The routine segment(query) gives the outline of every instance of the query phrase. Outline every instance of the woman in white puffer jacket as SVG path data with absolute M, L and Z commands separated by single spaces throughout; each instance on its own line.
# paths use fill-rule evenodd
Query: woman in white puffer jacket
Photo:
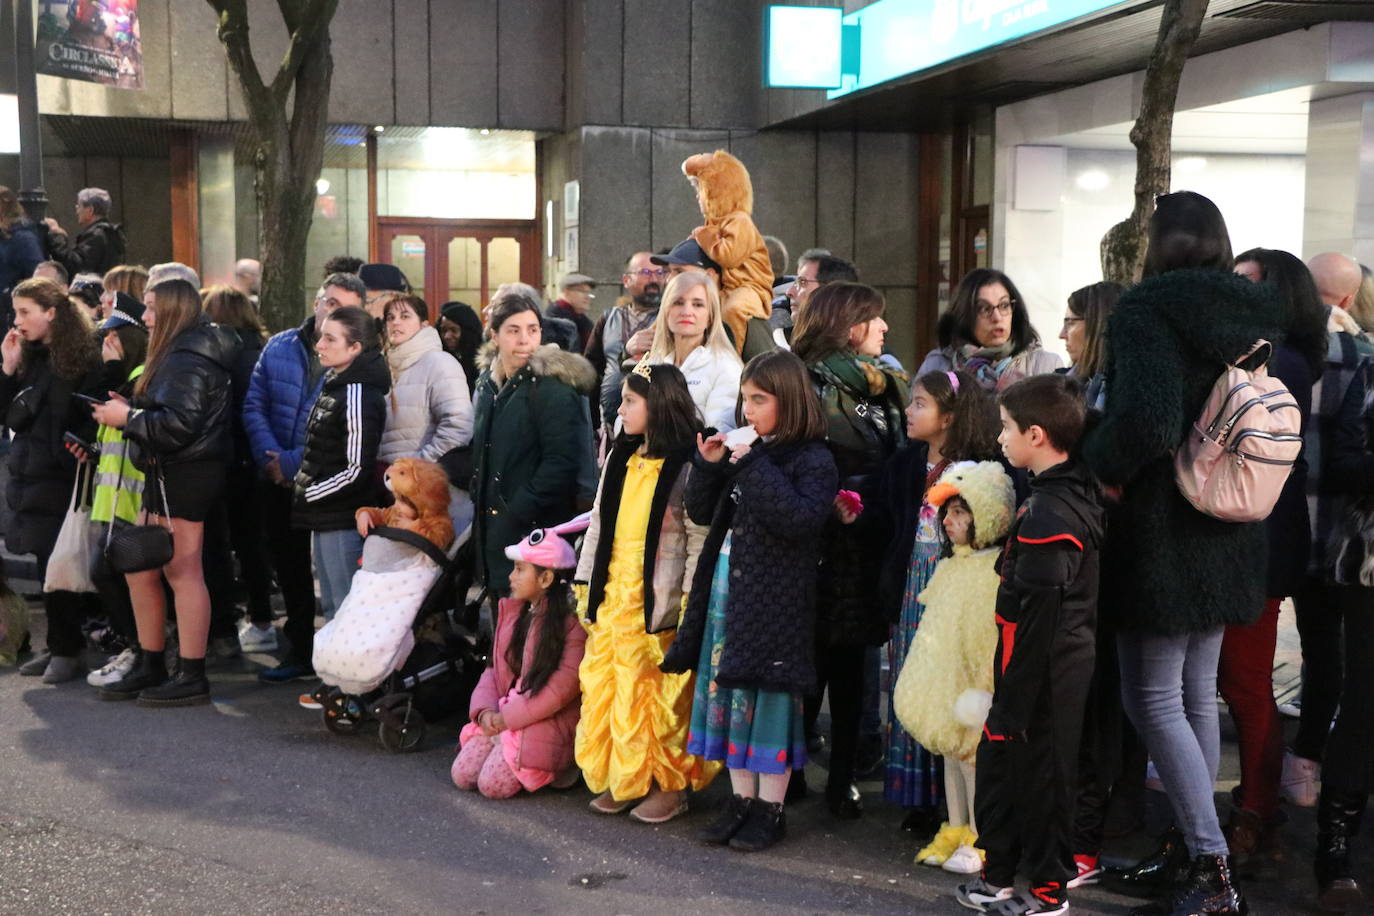
M 683 373 L 693 400 L 701 413 L 706 426 L 722 431 L 734 429 L 742 365 L 734 347 L 730 342 L 721 318 L 720 298 L 713 279 L 698 271 L 686 271 L 674 277 L 667 285 L 655 323 L 653 341 L 645 359 L 649 364 L 672 363 Z
M 392 297 L 385 309 L 387 357 L 393 383 L 387 399 L 386 423 L 378 454 L 378 461 L 389 463 L 406 456 L 436 461 L 453 450 L 470 444 L 474 416 L 470 394 L 462 367 L 444 351 L 438 332 L 428 324 L 428 308 L 423 299 L 409 294 Z M 456 534 L 463 531 L 471 524 L 472 504 L 467 492 L 450 486 L 450 511 Z

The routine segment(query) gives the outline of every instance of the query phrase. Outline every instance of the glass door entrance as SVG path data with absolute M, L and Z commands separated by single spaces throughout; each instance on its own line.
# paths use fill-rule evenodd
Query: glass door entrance
M 540 256 L 537 223 L 533 221 L 511 221 L 377 217 L 380 259 L 399 267 L 406 275 L 414 291 L 430 304 L 433 315 L 445 301 L 462 301 L 481 311 L 488 304 L 493 293 L 504 282 L 523 282 L 539 288 L 540 282 Z

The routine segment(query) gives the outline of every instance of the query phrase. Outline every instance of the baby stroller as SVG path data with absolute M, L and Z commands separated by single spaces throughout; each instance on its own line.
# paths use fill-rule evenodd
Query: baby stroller
M 457 580 L 470 551 L 464 550 L 471 529 L 462 533 L 448 552 L 441 551 L 430 540 L 406 529 L 382 526 L 371 529 L 364 544 L 363 562 L 347 597 L 332 621 L 316 634 L 313 665 L 323 681 L 312 695 L 320 703 L 325 727 L 334 734 L 355 734 L 375 720 L 380 745 L 393 752 L 412 752 L 422 745 L 428 723 L 465 710 L 471 694 L 487 663 L 487 641 L 479 635 L 474 606 L 466 604 Z

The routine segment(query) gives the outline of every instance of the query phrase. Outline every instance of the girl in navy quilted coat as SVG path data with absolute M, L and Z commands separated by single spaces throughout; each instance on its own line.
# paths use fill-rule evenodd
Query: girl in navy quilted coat
M 681 629 L 662 666 L 665 671 L 698 671 L 687 750 L 707 759 L 723 761 L 729 770 L 733 795 L 721 817 L 699 834 L 702 841 L 750 852 L 770 847 L 785 835 L 783 803 L 791 771 L 807 762 L 802 695 L 815 687 L 815 603 L 822 528 L 836 501 L 838 478 L 835 462 L 824 441 L 826 423 L 803 362 L 790 352 L 776 351 L 756 356 L 744 369 L 741 386 L 742 429 L 699 439 L 687 485 L 686 503 L 689 519 L 711 527 L 702 556 L 718 559 L 697 566 Z

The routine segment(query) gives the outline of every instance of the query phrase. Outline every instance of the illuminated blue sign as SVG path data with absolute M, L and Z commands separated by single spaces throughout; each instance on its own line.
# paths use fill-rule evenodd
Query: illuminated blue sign
M 765 8 L 765 85 L 776 88 L 801 88 L 834 89 L 842 86 L 842 55 L 843 9 L 839 7 L 810 7 L 776 5 Z
M 879 0 L 842 18 L 844 37 L 837 33 L 840 27 L 816 20 L 801 37 L 781 46 L 770 40 L 768 62 L 769 84 L 829 88 L 828 98 L 836 98 L 1100 12 L 1139 0 Z M 776 83 L 772 81 L 774 62 L 785 56 L 779 67 L 800 66 L 813 57 L 816 44 L 828 49 L 841 46 L 840 79 L 831 83 Z M 821 35 L 820 28 L 835 30 Z M 780 7 L 769 7 L 770 23 L 772 12 Z

